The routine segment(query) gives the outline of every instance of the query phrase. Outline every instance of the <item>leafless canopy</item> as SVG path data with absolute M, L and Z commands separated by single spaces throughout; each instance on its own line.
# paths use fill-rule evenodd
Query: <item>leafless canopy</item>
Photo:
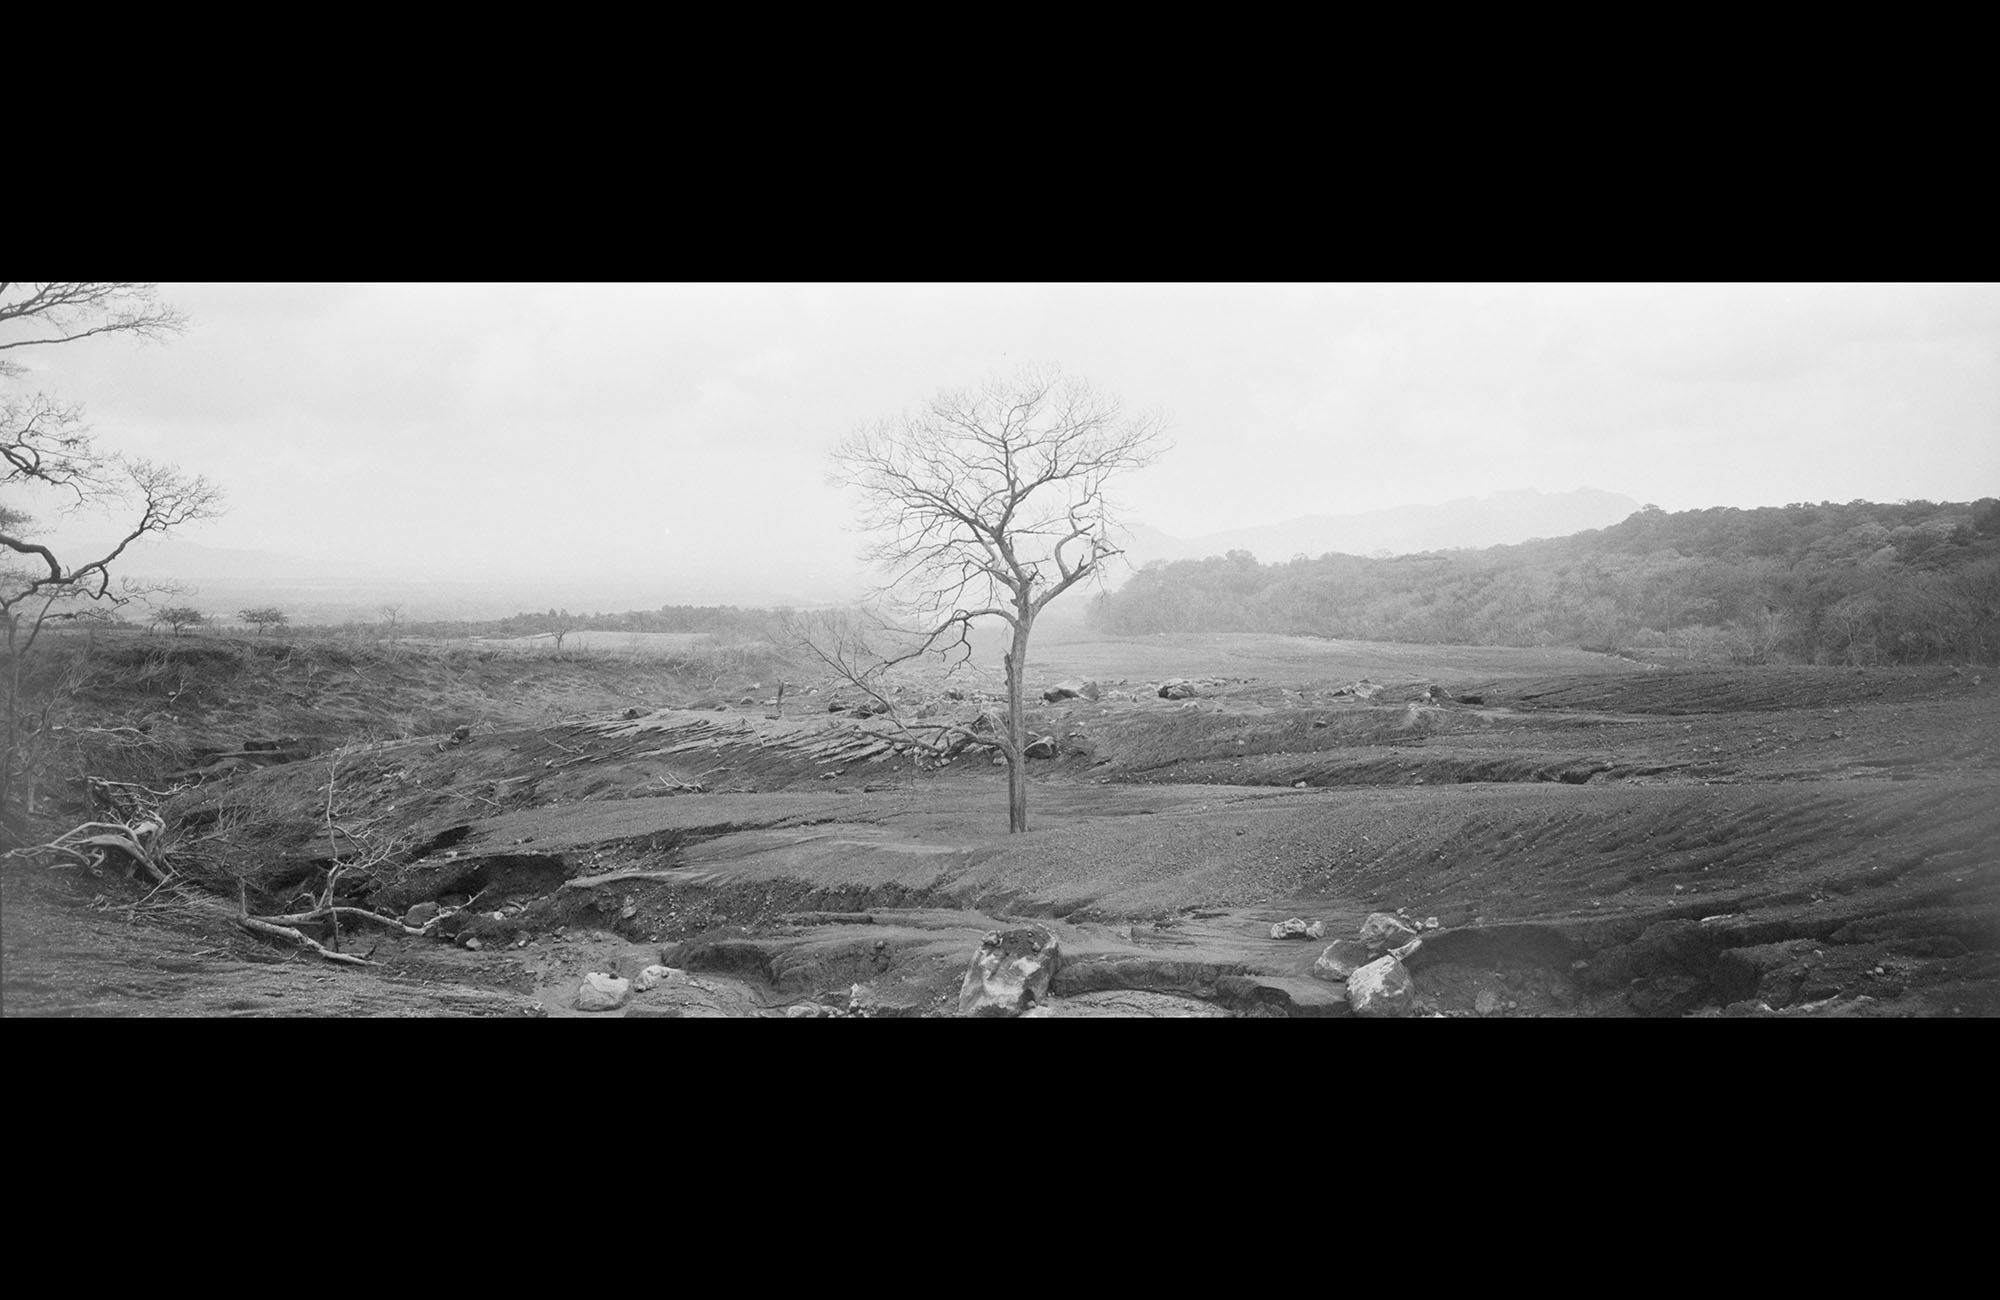
M 207 480 L 152 461 L 115 455 L 99 448 L 84 421 L 81 407 L 41 393 L 21 394 L 0 394 L 0 486 L 8 489 L 8 500 L 0 503 L 0 560 L 19 558 L 14 564 L 0 564 L 0 619 L 5 620 L 11 648 L 19 654 L 28 647 L 13 642 L 19 607 L 29 603 L 41 611 L 31 622 L 29 642 L 56 601 L 71 598 L 119 602 L 111 587 L 111 567 L 133 541 L 218 514 L 221 492 Z M 103 282 L 42 283 L 0 282 L 0 351 L 64 343 L 112 332 L 159 340 L 186 328 L 186 316 L 158 300 L 156 285 Z M 64 508 L 117 506 L 133 510 L 118 539 L 100 554 L 67 562 L 36 537 L 35 522 L 15 494 L 39 490 L 57 493 Z M 0 379 L 18 379 L 23 368 L 0 356 Z
M 100 282 L 0 282 L 0 327 L 10 327 L 0 338 L 0 351 L 74 341 L 107 333 L 123 333 L 156 340 L 180 333 L 187 327 L 185 314 L 159 301 L 155 284 Z
M 1164 450 L 1163 421 L 1157 414 L 1128 414 L 1117 400 L 1052 367 L 1036 367 L 968 389 L 943 391 L 919 409 L 857 430 L 834 451 L 835 481 L 860 491 L 862 527 L 873 536 L 866 555 L 885 575 L 883 590 L 939 634 L 991 614 L 1021 629 L 1061 592 L 1098 573 L 1106 560 L 1119 553 L 1107 483 L 1119 473 L 1148 465 Z

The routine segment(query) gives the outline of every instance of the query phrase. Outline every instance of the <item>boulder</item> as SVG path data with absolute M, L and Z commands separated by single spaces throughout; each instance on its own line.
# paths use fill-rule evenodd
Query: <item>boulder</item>
M 1325 949 L 1311 970 L 1312 976 L 1332 982 L 1344 982 L 1357 970 L 1375 960 L 1374 954 L 1359 940 L 1345 939 L 1334 942 Z
M 636 989 L 643 992 L 667 983 L 685 984 L 689 982 L 686 972 L 672 967 L 657 964 L 648 966 L 642 970 L 633 982 Z
M 587 975 L 577 991 L 574 1006 L 580 1011 L 607 1011 L 616 1009 L 624 1003 L 631 991 L 630 982 L 616 976 L 599 973 L 592 973 Z
M 1346 981 L 1350 1006 L 1356 1015 L 1384 1017 L 1407 1015 L 1414 1007 L 1415 984 L 1399 959 L 1393 956 L 1386 956 L 1354 971 Z
M 1270 933 L 1272 939 L 1318 939 L 1324 936 L 1325 924 L 1321 921 L 1316 921 L 1309 924 L 1302 919 L 1294 917 L 1286 921 L 1272 924 Z
M 1401 919 L 1390 913 L 1377 912 L 1371 914 L 1361 927 L 1358 937 L 1371 951 L 1380 954 L 1388 950 L 1400 947 L 1417 937 L 1417 932 Z
M 1195 697 L 1200 694 L 1198 687 L 1192 682 L 1185 679 L 1172 679 L 1161 684 L 1157 691 L 1158 698 L 1173 700 L 1181 700 Z
M 1059 955 L 1059 945 L 1049 932 L 1030 927 L 987 934 L 970 966 L 961 989 L 958 1011 L 961 1016 L 990 1017 L 1014 1017 L 1045 1001 Z

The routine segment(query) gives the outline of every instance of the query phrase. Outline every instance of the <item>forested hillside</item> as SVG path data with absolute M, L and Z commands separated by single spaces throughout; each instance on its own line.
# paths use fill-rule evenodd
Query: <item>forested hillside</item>
M 1170 631 L 1263 631 L 1362 639 L 1497 645 L 1565 644 L 1642 653 L 1648 657 L 1832 663 L 1994 662 L 2000 658 L 2000 499 L 1969 502 L 1826 503 L 1752 509 L 1720 508 L 1670 513 L 1649 506 L 1613 527 L 1515 545 L 1373 559 L 1337 553 L 1264 565 L 1245 550 L 1203 560 L 1151 564 L 1091 607 L 1092 626 L 1123 635 Z

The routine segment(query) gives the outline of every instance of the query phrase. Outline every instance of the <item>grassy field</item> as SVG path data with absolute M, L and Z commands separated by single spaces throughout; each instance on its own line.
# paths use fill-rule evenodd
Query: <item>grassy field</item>
M 715 646 L 716 638 L 709 633 L 661 633 L 610 631 L 587 629 L 570 632 L 564 639 L 559 653 L 612 653 L 641 658 L 677 657 Z M 407 638 L 403 644 L 462 650 L 491 650 L 516 653 L 550 653 L 556 650 L 553 637 L 545 634 L 511 638 L 492 638 L 482 637 L 445 640 Z

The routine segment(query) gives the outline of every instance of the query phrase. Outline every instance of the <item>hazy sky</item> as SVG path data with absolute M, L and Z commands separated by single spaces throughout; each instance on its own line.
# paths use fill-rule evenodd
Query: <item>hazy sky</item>
M 184 534 L 201 545 L 386 563 L 403 557 L 437 575 L 643 575 L 658 579 L 660 601 L 815 595 L 853 569 L 852 501 L 826 482 L 825 450 L 853 427 L 1027 361 L 1052 361 L 1168 418 L 1174 451 L 1118 488 L 1128 517 L 1179 536 L 1522 488 L 1605 488 L 1671 509 L 1918 497 L 1959 500 L 2000 493 L 2000 288 L 1994 285 L 648 284 L 165 284 L 162 296 L 193 318 L 189 332 L 165 345 L 110 338 L 11 354 L 36 370 L 21 383 L 83 402 L 103 443 L 208 475 L 228 490 L 229 515 Z

